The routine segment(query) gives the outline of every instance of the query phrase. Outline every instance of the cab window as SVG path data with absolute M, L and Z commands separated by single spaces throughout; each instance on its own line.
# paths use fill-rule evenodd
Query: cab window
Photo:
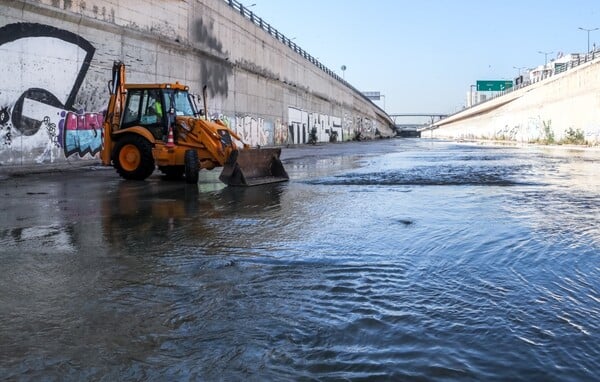
M 145 90 L 130 90 L 128 93 L 127 104 L 125 108 L 125 114 L 123 118 L 123 126 L 127 127 L 135 125 L 140 125 L 148 127 L 154 127 L 160 125 L 162 125 L 163 121 L 164 110 L 161 91 L 157 89 L 147 89 Z
M 138 121 L 141 97 L 141 91 L 128 91 L 128 95 L 122 124 L 125 125 L 130 124 L 134 124 Z
M 164 113 L 165 108 L 163 107 L 163 103 L 161 97 L 161 92 L 158 90 L 151 89 L 153 90 L 145 90 L 142 102 L 142 109 L 143 113 L 140 119 L 140 125 L 149 125 L 159 123 L 161 124 Z
M 165 91 L 165 100 L 167 103 L 167 110 L 173 107 L 177 116 L 194 116 L 194 110 L 189 97 L 189 93 L 186 91 L 174 91 Z

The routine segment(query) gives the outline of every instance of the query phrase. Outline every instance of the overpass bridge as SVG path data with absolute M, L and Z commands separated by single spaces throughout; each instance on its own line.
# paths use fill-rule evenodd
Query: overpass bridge
M 397 136 L 408 137 L 421 137 L 421 131 L 427 130 L 431 125 L 440 120 L 447 117 L 449 115 L 442 113 L 391 113 L 393 114 L 388 114 L 393 121 L 395 130 Z M 407 118 L 428 118 L 428 123 L 398 123 L 402 120 Z

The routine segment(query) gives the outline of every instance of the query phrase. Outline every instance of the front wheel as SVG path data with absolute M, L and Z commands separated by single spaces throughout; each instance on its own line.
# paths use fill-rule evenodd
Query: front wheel
M 185 166 L 185 179 L 186 183 L 191 184 L 196 184 L 199 179 L 199 161 L 197 151 L 192 149 L 190 149 L 185 152 L 184 160 Z
M 116 144 L 113 153 L 113 163 L 118 173 L 122 178 L 130 180 L 144 180 L 152 174 L 155 168 L 155 164 L 152 152 L 152 145 L 148 140 L 141 136 L 137 135 L 126 135 L 119 140 Z

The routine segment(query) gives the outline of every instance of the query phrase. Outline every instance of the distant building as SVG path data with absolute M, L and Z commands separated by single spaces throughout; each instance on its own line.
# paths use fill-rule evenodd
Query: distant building
M 557 58 L 551 61 L 544 65 L 540 65 L 533 69 L 529 70 L 529 81 L 532 83 L 539 81 L 546 78 L 560 73 L 567 70 L 570 67 L 576 66 L 580 59 L 580 54 L 576 53 L 572 53 L 564 55 L 561 53 L 559 53 Z

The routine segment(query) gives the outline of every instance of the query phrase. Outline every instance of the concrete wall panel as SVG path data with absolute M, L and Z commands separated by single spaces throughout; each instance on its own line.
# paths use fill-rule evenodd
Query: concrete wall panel
M 496 139 L 520 142 L 531 142 L 568 143 L 569 132 L 581 133 L 587 143 L 594 145 L 600 144 L 600 60 L 595 60 L 545 80 L 505 95 L 457 114 L 439 122 L 439 128 L 423 136 L 459 139 Z
M 221 0 L 162 1 L 158 0 L 24 0 L 20 1 L 0 1 L 0 123 L 0 165 L 56 162 L 76 158 L 96 158 L 101 146 L 101 127 L 108 98 L 107 86 L 113 61 L 120 60 L 127 63 L 127 82 L 180 82 L 189 85 L 193 92 L 200 94 L 204 85 L 208 86 L 208 109 L 211 116 L 222 118 L 254 145 L 290 144 L 290 138 L 302 143 L 309 128 L 316 127 L 322 140 L 327 140 L 335 124 L 342 131 L 344 139 L 351 139 L 358 128 L 363 135 L 374 136 L 377 128 L 383 135 L 392 135 L 389 118 L 377 107 L 351 88 L 316 66 L 260 27 Z M 300 111 L 304 134 L 291 137 L 290 107 Z

